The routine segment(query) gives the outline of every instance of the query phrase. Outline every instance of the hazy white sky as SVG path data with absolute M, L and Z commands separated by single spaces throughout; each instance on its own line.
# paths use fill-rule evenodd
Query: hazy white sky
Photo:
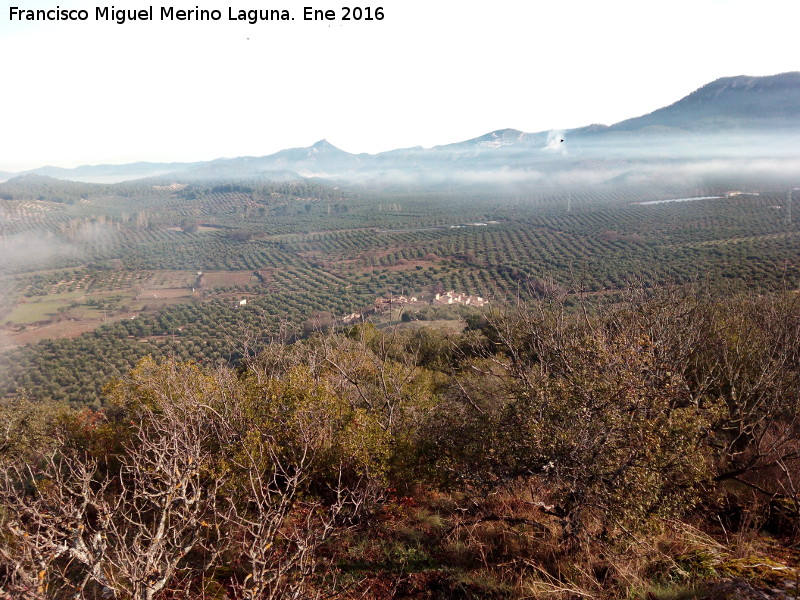
M 203 1 L 170 4 L 176 8 L 220 9 L 223 19 L 215 22 L 161 22 L 158 10 L 171 1 L 153 4 L 156 21 L 118 24 L 95 20 L 95 7 L 111 6 L 84 0 L 1 0 L 0 19 L 0 170 L 14 171 L 51 164 L 65 167 L 103 163 L 207 160 L 224 156 L 265 155 L 287 147 L 306 146 L 324 138 L 345 151 L 370 153 L 416 145 L 429 146 L 464 140 L 506 126 L 530 132 L 620 121 L 665 106 L 718 77 L 743 74 L 765 75 L 800 69 L 797 46 L 798 7 L 791 0 L 521 0 L 372 0 L 349 4 L 346 0 Z M 9 7 L 88 9 L 87 22 L 9 22 Z M 303 6 L 335 10 L 340 17 L 344 6 L 383 7 L 383 21 L 303 22 Z M 228 9 L 286 8 L 296 20 L 250 23 L 228 20 Z M 116 2 L 115 7 L 130 9 L 151 6 L 144 0 Z

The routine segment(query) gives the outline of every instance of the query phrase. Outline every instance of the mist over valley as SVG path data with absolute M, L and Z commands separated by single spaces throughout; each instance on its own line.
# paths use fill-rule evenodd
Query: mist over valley
M 376 186 L 438 186 L 455 183 L 486 184 L 527 181 L 541 185 L 596 184 L 618 177 L 648 177 L 649 173 L 670 170 L 676 178 L 704 175 L 710 176 L 753 173 L 756 177 L 795 170 L 800 153 L 800 71 L 765 77 L 725 77 L 708 84 L 670 106 L 611 125 L 590 125 L 575 129 L 528 133 L 512 129 L 497 130 L 469 140 L 428 148 L 405 148 L 374 154 L 352 154 L 323 139 L 309 147 L 288 149 L 267 156 L 217 159 L 196 163 L 145 163 L 87 166 L 70 169 L 43 167 L 15 175 L 36 174 L 76 181 L 107 183 L 146 178 L 164 178 L 183 182 L 222 179 L 266 179 L 276 181 L 310 179 L 345 185 Z M 0 177 L 8 179 L 16 174 L 0 172 Z

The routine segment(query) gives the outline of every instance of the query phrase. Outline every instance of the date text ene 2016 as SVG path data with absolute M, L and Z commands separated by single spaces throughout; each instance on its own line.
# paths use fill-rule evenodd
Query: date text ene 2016
M 383 7 L 345 7 L 341 8 L 342 15 L 340 20 L 347 21 L 361 21 L 384 20 L 384 12 Z M 304 20 L 336 20 L 337 16 L 336 11 L 332 9 L 315 9 L 312 7 L 304 7 L 304 11 L 303 16 Z

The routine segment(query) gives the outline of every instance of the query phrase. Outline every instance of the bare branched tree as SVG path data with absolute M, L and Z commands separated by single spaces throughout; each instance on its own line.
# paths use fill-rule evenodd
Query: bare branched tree
M 56 598 L 94 593 L 107 597 L 153 600 L 187 564 L 187 556 L 202 549 L 209 564 L 220 552 L 217 533 L 221 522 L 217 491 L 223 481 L 211 472 L 209 441 L 218 429 L 215 413 L 198 402 L 198 397 L 174 396 L 167 402 L 140 405 L 134 416 L 138 421 L 135 434 L 120 455 L 108 459 L 102 468 L 97 459 L 64 445 L 30 465 L 21 460 L 4 462 L 0 476 L 0 491 L 3 503 L 14 517 L 5 519 L 5 529 L 14 539 L 1 550 L 6 565 L 17 565 L 7 578 L 10 588 L 21 593 L 41 593 Z

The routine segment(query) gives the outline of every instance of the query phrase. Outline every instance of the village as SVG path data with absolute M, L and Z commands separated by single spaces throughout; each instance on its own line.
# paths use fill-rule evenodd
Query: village
M 347 325 L 364 320 L 374 315 L 389 312 L 393 309 L 409 306 L 421 306 L 432 305 L 437 306 L 462 305 L 480 308 L 485 306 L 489 303 L 487 299 L 477 296 L 460 293 L 451 290 L 443 293 L 437 291 L 408 296 L 403 294 L 395 296 L 377 298 L 372 306 L 368 306 L 360 311 L 351 313 L 339 319 L 342 323 Z

